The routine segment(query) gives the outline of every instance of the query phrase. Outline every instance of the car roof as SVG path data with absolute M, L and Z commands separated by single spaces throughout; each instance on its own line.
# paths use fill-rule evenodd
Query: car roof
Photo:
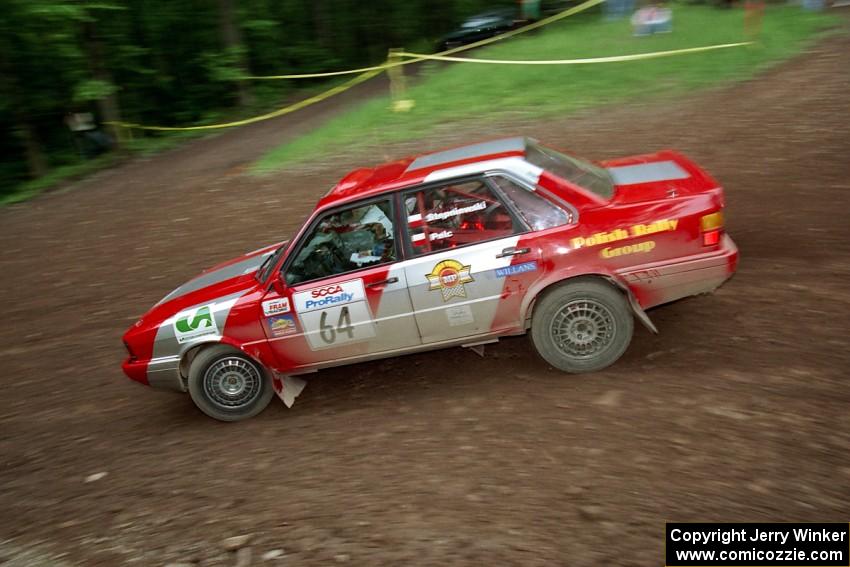
M 316 210 L 332 207 L 365 197 L 376 196 L 389 191 L 424 182 L 429 175 L 435 172 L 463 165 L 485 162 L 505 158 L 525 156 L 527 147 L 536 141 L 525 137 L 512 137 L 486 141 L 406 158 L 369 168 L 355 169 L 342 178 L 317 205 Z

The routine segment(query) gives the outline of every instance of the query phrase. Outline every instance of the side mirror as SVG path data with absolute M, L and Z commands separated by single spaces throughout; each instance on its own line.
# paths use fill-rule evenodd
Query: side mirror
M 268 290 L 270 291 L 274 290 L 278 295 L 284 296 L 286 292 L 287 287 L 285 282 L 283 279 L 283 274 L 278 272 L 272 280 Z

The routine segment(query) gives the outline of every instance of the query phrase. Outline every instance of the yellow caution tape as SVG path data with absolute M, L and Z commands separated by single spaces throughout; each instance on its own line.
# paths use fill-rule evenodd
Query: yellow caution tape
M 414 62 L 412 61 L 407 61 L 394 64 L 384 64 L 368 67 L 339 71 L 302 74 L 264 76 L 243 76 L 239 79 L 248 80 L 273 80 L 296 79 L 322 78 L 376 71 L 381 71 L 388 68 Z
M 341 93 L 379 74 L 383 70 L 374 70 L 362 74 L 347 82 L 322 93 L 269 113 L 237 121 L 220 124 L 216 124 L 186 127 L 147 126 L 138 124 L 121 122 L 105 122 L 108 124 L 133 129 L 164 131 L 183 131 L 216 129 L 234 127 L 262 121 L 291 113 Z
M 260 76 L 246 76 L 241 78 L 248 80 L 263 80 L 304 79 L 337 76 L 386 69 L 420 62 L 438 56 L 443 56 L 483 46 L 534 30 L 590 8 L 601 3 L 606 0 L 589 0 L 574 7 L 520 28 L 476 42 L 443 51 L 431 56 L 421 56 L 405 55 L 415 57 L 407 61 L 390 62 L 374 66 L 348 70 L 319 73 Z
M 541 65 L 598 63 L 635 60 L 748 45 L 752 42 L 719 45 L 631 55 L 582 59 L 537 61 L 495 60 L 449 57 L 451 54 L 483 46 L 534 30 L 590 8 L 606 0 L 587 0 L 586 2 L 539 21 L 506 33 L 431 55 L 407 53 L 398 53 L 397 55 L 412 58 L 402 61 L 394 61 L 380 65 L 349 70 L 321 73 L 290 75 L 243 77 L 247 79 L 288 79 L 328 77 L 349 74 L 360 74 L 351 80 L 314 96 L 274 111 L 242 120 L 225 123 L 184 127 L 150 126 L 124 122 L 105 122 L 109 125 L 131 129 L 162 131 L 191 131 L 227 128 L 245 125 L 285 115 L 319 102 L 350 89 L 357 85 L 370 79 L 387 69 L 428 60 L 437 60 L 472 63 Z
M 555 60 L 505 60 L 465 58 L 446 56 L 436 54 L 432 55 L 409 53 L 405 52 L 399 53 L 400 56 L 442 61 L 483 64 L 533 65 L 560 65 L 605 63 L 629 61 L 662 57 L 737 47 L 751 45 L 753 42 L 739 42 L 741 43 L 722 44 L 699 47 L 617 56 L 577 59 Z

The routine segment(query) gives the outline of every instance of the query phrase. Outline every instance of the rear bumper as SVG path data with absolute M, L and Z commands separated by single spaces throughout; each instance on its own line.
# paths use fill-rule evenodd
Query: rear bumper
M 184 392 L 188 391 L 179 370 L 180 357 L 165 357 L 153 359 L 149 361 L 142 361 L 127 359 L 122 364 L 123 371 L 130 379 L 150 386 L 156 389 Z
M 641 306 L 645 309 L 686 297 L 714 291 L 735 273 L 739 258 L 739 250 L 729 235 L 724 234 L 718 249 L 671 262 L 660 262 L 641 266 L 620 272 L 620 276 L 628 284 Z

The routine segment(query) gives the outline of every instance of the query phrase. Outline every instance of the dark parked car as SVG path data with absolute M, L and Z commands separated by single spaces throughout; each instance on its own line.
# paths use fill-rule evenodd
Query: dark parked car
M 495 10 L 478 14 L 467 19 L 457 30 L 450 33 L 441 40 L 438 46 L 439 51 L 446 50 L 483 40 L 515 28 L 515 14 L 513 10 Z

